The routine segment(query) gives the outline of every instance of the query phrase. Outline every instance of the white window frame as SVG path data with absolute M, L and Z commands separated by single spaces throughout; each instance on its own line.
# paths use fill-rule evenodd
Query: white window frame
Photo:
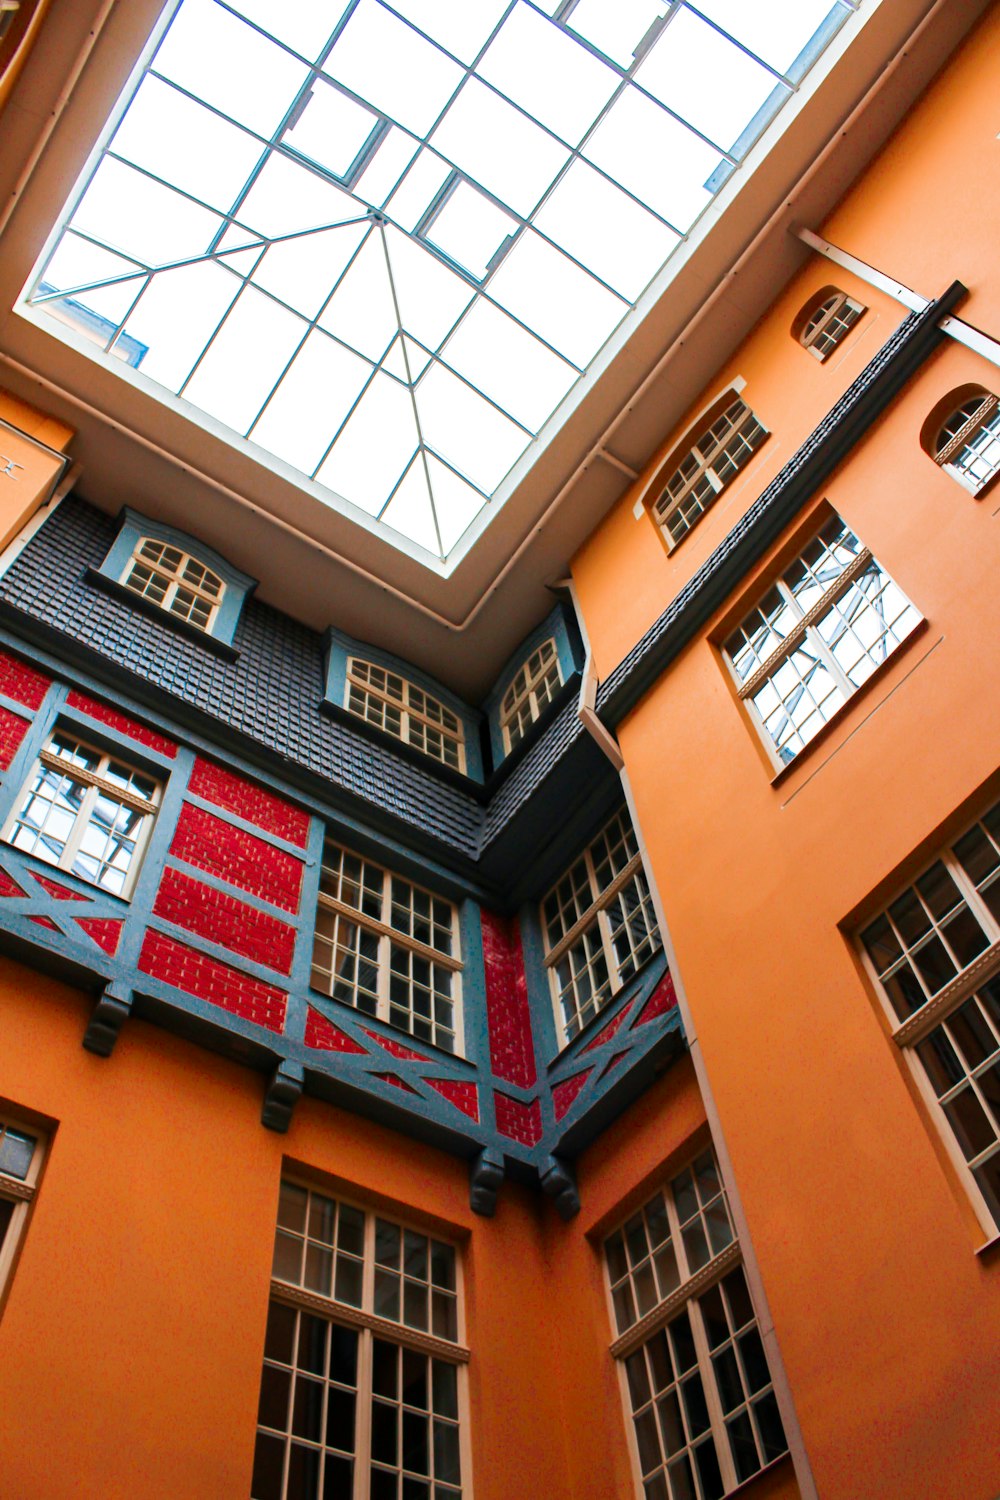
M 919 1052 L 920 1045 L 952 1017 L 986 984 L 1000 974 L 1000 925 L 981 893 L 1000 881 L 1000 866 L 977 886 L 954 851 L 1000 804 L 991 804 L 975 819 L 967 824 L 918 869 L 914 877 L 897 887 L 891 901 L 884 903 L 856 929 L 855 939 L 861 962 L 884 1012 L 892 1040 L 900 1050 L 928 1114 L 965 1189 L 987 1241 L 1000 1238 L 1000 1210 L 992 1211 L 974 1176 L 974 1168 L 1000 1155 L 1000 1119 L 990 1120 L 991 1110 L 975 1081 L 979 1073 L 1000 1063 L 1000 1052 L 970 1067 L 956 1042 L 947 1037 L 966 1072 L 969 1086 L 997 1136 L 997 1143 L 967 1160 L 944 1106 L 967 1086 L 964 1081 L 939 1098 Z M 963 912 L 958 905 L 936 921 L 916 887 L 941 862 L 972 917 L 981 929 L 986 943 L 964 967 L 948 939 L 948 925 Z M 901 941 L 902 959 L 880 971 L 863 938 L 885 916 L 899 937 L 890 909 L 909 893 L 914 893 L 930 919 L 932 929 L 914 945 Z M 939 988 L 932 991 L 913 959 L 924 945 L 938 939 L 957 972 Z M 901 1017 L 885 984 L 905 964 L 926 998 L 908 1017 Z M 995 836 L 989 841 L 1000 847 Z
M 754 598 L 749 608 L 741 608 L 739 617 L 725 632 L 719 649 L 736 685 L 738 696 L 777 773 L 783 770 L 807 750 L 815 738 L 846 709 L 874 673 L 902 647 L 922 622 L 922 617 L 885 568 L 836 513 L 827 510 L 796 553 Z M 785 756 L 767 726 L 766 718 L 754 700 L 799 650 L 805 650 L 832 679 L 843 700 L 812 729 L 800 747 Z M 859 584 L 857 592 L 867 600 L 861 581 L 868 577 L 877 578 L 879 600 L 890 587 L 904 606 L 892 624 L 907 620 L 906 629 L 898 639 L 885 634 L 879 644 L 886 648 L 880 661 L 873 662 L 867 676 L 857 684 L 851 681 L 821 629 L 839 603 Z M 808 556 L 809 549 L 838 523 L 859 550 L 809 609 L 804 611 L 786 580 L 787 574 Z M 774 590 L 778 590 L 785 610 L 795 621 L 780 643 L 743 676 L 729 647 L 742 631 L 746 640 L 746 626 Z M 799 729 L 786 709 L 783 723 L 792 723 L 800 739 Z
M 503 696 L 500 717 L 505 750 L 509 753 L 524 737 L 531 723 L 536 722 L 547 705 L 552 702 L 563 682 L 562 671 L 555 638 L 551 636 L 537 647 L 519 668 Z M 527 708 L 527 719 L 521 712 Z
M 936 463 L 973 495 L 981 494 L 992 484 L 1000 470 L 1000 398 L 983 390 L 978 397 L 970 397 L 955 406 L 939 425 L 932 455 Z M 955 460 L 963 451 L 972 447 L 972 440 L 982 433 L 987 434 L 989 444 L 997 450 L 997 460 L 984 478 L 978 479 Z M 955 419 L 965 412 L 964 420 L 957 426 L 953 426 Z M 948 428 L 954 428 L 943 441 L 944 434 Z
M 13 1271 L 24 1239 L 32 1204 L 36 1195 L 40 1176 L 49 1145 L 47 1132 L 11 1113 L 4 1111 L 0 1113 L 0 1139 L 10 1130 L 34 1139 L 35 1143 L 28 1168 L 23 1178 L 0 1170 L 0 1198 L 14 1207 L 0 1250 L 0 1309 L 9 1289 Z
M 668 551 L 672 551 L 698 523 L 723 491 L 751 461 L 769 435 L 752 409 L 734 391 L 713 406 L 713 411 L 685 441 L 686 451 L 672 467 L 671 472 L 650 507 L 654 519 L 661 529 Z
M 838 289 L 833 291 L 811 308 L 799 335 L 799 342 L 816 359 L 823 362 L 832 354 L 867 310 L 865 306 Z
M 224 580 L 195 555 L 171 542 L 143 535 L 137 541 L 121 575 L 120 582 L 138 597 L 145 599 L 175 618 L 206 634 L 211 634 L 226 588 Z M 191 607 L 177 609 L 178 594 L 186 594 L 207 607 L 208 612 L 204 621 L 192 618 Z M 131 583 L 137 569 L 143 569 L 155 578 L 164 592 L 159 599 L 145 590 L 149 580 L 143 580 L 140 588 Z M 202 571 L 204 577 L 196 583 L 183 575 L 190 564 Z M 176 553 L 179 559 L 173 566 L 162 561 L 167 552 Z M 156 558 L 142 555 L 145 547 L 161 550 Z
M 363 873 L 380 877 L 381 893 L 379 916 L 372 915 L 320 888 L 317 903 L 317 939 L 319 914 L 325 912 L 335 920 L 332 936 L 323 935 L 322 941 L 332 948 L 330 975 L 315 962 L 315 950 L 310 982 L 313 989 L 393 1027 L 423 1044 L 436 1046 L 455 1055 L 464 1055 L 462 996 L 462 960 L 459 912 L 455 904 L 328 837 L 324 844 L 322 871 L 337 878 L 343 888 L 345 860 L 359 860 Z M 433 1015 L 429 1019 L 430 1036 L 424 1036 L 412 1026 L 403 1026 L 394 1016 L 390 990 L 392 947 L 404 949 L 410 956 L 446 970 L 451 974 L 453 1018 L 452 1047 L 445 1039 L 450 1030 Z M 377 986 L 375 1011 L 333 995 L 338 978 L 336 969 L 337 945 L 345 923 L 377 939 Z M 446 906 L 450 916 L 451 953 L 447 953 L 412 936 L 391 924 L 394 884 L 396 880 L 433 903 L 432 908 Z M 410 1020 L 421 1019 L 413 1008 L 411 984 Z M 339 864 L 328 864 L 328 855 L 338 856 Z M 355 964 L 360 963 L 360 949 L 354 946 Z M 435 994 L 431 990 L 431 1011 Z M 357 997 L 357 981 L 352 983 Z M 353 982 L 342 977 L 344 985 Z
M 371 1430 L 375 1396 L 372 1377 L 374 1340 L 378 1339 L 453 1366 L 456 1373 L 460 1485 L 462 1500 L 470 1500 L 473 1495 L 468 1374 L 470 1351 L 465 1341 L 464 1261 L 459 1246 L 446 1237 L 429 1232 L 426 1228 L 344 1197 L 318 1190 L 312 1183 L 286 1173 L 281 1185 L 307 1192 L 306 1223 L 308 1233 L 312 1203 L 316 1198 L 335 1205 L 338 1218 L 341 1207 L 364 1215 L 361 1305 L 357 1306 L 306 1288 L 303 1278 L 297 1283 L 273 1274 L 270 1285 L 270 1301 L 319 1318 L 332 1325 L 358 1331 L 356 1382 L 354 1477 L 352 1500 L 368 1500 L 372 1469 Z M 407 1231 L 454 1251 L 456 1338 L 452 1340 L 374 1313 L 376 1220 L 391 1224 L 405 1235 Z M 286 1438 L 286 1456 L 283 1473 L 282 1495 L 287 1485 L 294 1395 L 290 1396 L 285 1433 L 256 1423 L 257 1431 Z M 322 1438 L 318 1442 L 307 1440 L 302 1445 L 324 1452 L 326 1445 Z M 276 1262 L 282 1210 L 279 1206 L 279 1222 L 275 1229 Z M 283 1362 L 271 1361 L 272 1366 L 288 1369 Z M 402 1452 L 398 1453 L 399 1468 L 402 1473 Z M 400 1390 L 397 1405 L 405 1405 Z
M 459 715 L 419 685 L 411 682 L 400 673 L 358 657 L 348 656 L 344 707 L 349 712 L 443 765 L 464 774 L 466 766 L 464 725 Z M 455 750 L 456 764 L 445 755 L 446 744 Z M 389 682 L 399 685 L 397 691 L 390 690 Z M 399 723 L 389 722 L 393 715 Z M 441 743 L 434 749 L 435 739 Z
M 56 724 L 46 738 L 46 742 L 19 791 L 0 838 L 14 848 L 13 837 L 35 789 L 39 773 L 44 770 L 74 781 L 85 789 L 69 835 L 58 860 L 49 859 L 36 850 L 18 850 L 53 869 L 59 869 L 111 896 L 128 899 L 135 884 L 158 813 L 163 791 L 163 782 L 116 749 L 109 750 L 81 736 L 72 727 Z M 134 851 L 120 892 L 116 892 L 72 868 L 99 795 L 143 816 L 135 837 Z M 153 782 L 153 796 L 149 799 L 125 790 L 101 774 L 112 762 Z M 97 771 L 77 766 L 50 749 L 53 739 L 63 738 L 100 757 Z
M 566 1046 L 589 1025 L 662 946 L 648 882 L 636 837 L 627 809 L 623 806 L 602 828 L 546 894 L 540 905 L 540 921 L 559 1046 Z M 636 890 L 647 936 L 639 945 L 650 944 L 648 953 L 623 977 L 622 970 L 630 960 L 620 963 L 614 947 L 614 935 L 627 927 L 627 920 L 613 927 L 610 910 L 618 897 L 631 885 Z M 557 966 L 585 936 L 596 937 L 599 948 L 589 955 L 585 967 L 592 979 L 592 962 L 599 952 L 609 977 L 605 992 L 598 986 L 581 1007 L 575 981 L 580 970 L 572 970 L 569 983 L 561 989 Z M 554 942 L 545 907 L 553 897 L 557 902 L 559 890 L 583 866 L 590 900 L 582 912 L 564 930 Z M 619 822 L 627 849 L 630 843 L 634 850 L 626 863 L 603 888 L 597 873 L 594 849 Z M 630 958 L 634 958 L 634 946 L 629 935 Z
M 668 1325 L 686 1314 L 697 1362 L 676 1376 L 669 1389 L 680 1391 L 682 1377 L 697 1369 L 708 1413 L 708 1428 L 692 1435 L 688 1430 L 683 1448 L 668 1456 L 661 1426 L 657 1437 L 662 1461 L 658 1468 L 646 1470 L 646 1482 L 662 1473 L 665 1497 L 672 1492 L 667 1478 L 669 1458 L 679 1459 L 681 1450 L 691 1456 L 690 1470 L 699 1500 L 703 1493 L 694 1455 L 694 1440 L 710 1434 L 726 1495 L 784 1457 L 789 1448 L 767 1455 L 751 1406 L 770 1396 L 778 1410 L 773 1378 L 753 1391 L 736 1344 L 736 1335 L 745 1340 L 755 1332 L 766 1365 L 766 1353 L 748 1282 L 745 1291 L 753 1313 L 752 1319 L 732 1325 L 727 1294 L 724 1304 L 730 1329 L 729 1339 L 711 1346 L 700 1301 L 735 1271 L 742 1271 L 743 1260 L 714 1152 L 709 1145 L 669 1174 L 645 1201 L 618 1221 L 603 1239 L 601 1259 L 610 1322 L 614 1335 L 609 1351 L 616 1364 L 637 1496 L 643 1497 L 646 1492 L 627 1363 L 638 1354 L 648 1374 L 644 1350 Z M 738 1476 L 725 1423 L 744 1410 L 747 1414 L 759 1464 L 753 1475 Z M 635 1319 L 622 1329 L 614 1298 L 614 1289 L 628 1280 L 634 1289 L 646 1269 L 657 1300 L 641 1315 L 634 1300 Z M 712 1360 L 731 1347 L 743 1396 L 742 1403 L 725 1411 Z M 687 1176 L 696 1195 L 696 1211 L 681 1219 L 674 1188 Z M 648 1256 L 633 1263 L 628 1246 L 627 1228 L 641 1219 Z M 670 1237 L 654 1243 L 648 1213 L 660 1201 L 666 1211 Z M 629 1269 L 626 1278 L 613 1278 L 609 1246 L 617 1237 Z M 690 1257 L 685 1231 L 698 1233 L 698 1227 L 707 1257 L 695 1265 Z M 696 1167 L 706 1161 L 715 1178 L 715 1190 L 703 1196 Z M 655 1411 L 657 1393 L 651 1391 L 650 1406 Z M 665 1279 L 658 1266 L 667 1266 Z

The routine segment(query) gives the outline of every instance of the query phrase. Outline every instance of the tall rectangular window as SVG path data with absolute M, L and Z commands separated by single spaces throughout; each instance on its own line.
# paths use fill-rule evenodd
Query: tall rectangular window
M 930 865 L 859 933 L 864 958 L 884 1000 L 896 1043 L 901 1047 L 958 1167 L 967 1180 L 981 1224 L 990 1235 L 1000 1232 L 1000 806 L 998 802 L 940 852 Z
M 921 618 L 884 569 L 838 516 L 831 516 L 804 549 L 765 592 L 724 644 L 724 653 L 739 686 L 739 694 L 779 767 L 790 762 L 921 622 Z
M 24 1125 L 10 1118 L 0 1118 L 0 1296 L 7 1285 L 18 1249 L 26 1228 L 30 1206 L 34 1198 L 46 1146 L 46 1137 L 36 1127 Z
M 457 911 L 451 903 L 329 841 L 325 846 L 316 919 L 311 983 L 315 989 L 451 1052 L 457 1051 L 461 964 Z
M 73 731 L 56 728 L 49 737 L 2 835 L 9 844 L 117 895 L 129 894 L 156 815 L 162 789 L 156 780 L 112 753 L 80 740 Z
M 717 1500 L 788 1450 L 773 1385 L 715 1160 L 706 1149 L 608 1237 L 603 1250 L 616 1337 L 610 1351 L 621 1363 L 623 1398 L 631 1422 L 642 1500 Z
M 460 1265 L 453 1245 L 287 1180 L 281 1190 L 258 1419 L 251 1500 L 460 1500 L 471 1495 L 462 1438 L 465 1404 L 464 1366 L 470 1356 L 459 1340 L 461 1318 Z
M 570 1042 L 659 948 L 660 939 L 635 835 L 626 809 L 620 810 L 543 900 L 541 912 L 548 972 L 563 1042 Z

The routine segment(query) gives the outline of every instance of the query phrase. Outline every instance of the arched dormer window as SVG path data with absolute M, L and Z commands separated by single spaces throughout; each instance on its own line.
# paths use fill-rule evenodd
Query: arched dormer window
M 225 591 L 225 584 L 221 578 L 191 554 L 170 543 L 143 536 L 136 544 L 121 579 L 126 587 L 201 630 L 208 632 Z
M 350 655 L 347 662 L 345 706 L 348 711 L 452 769 L 464 773 L 466 769 L 463 723 L 458 715 L 422 688 L 401 675 L 376 664 Z
M 979 386 L 959 388 L 935 407 L 921 433 L 921 445 L 933 460 L 973 494 L 981 492 L 1000 471 L 1000 403 L 997 396 Z
M 793 336 L 818 360 L 825 361 L 867 309 L 836 287 L 828 286 L 811 298 L 800 312 L 793 325 Z
M 539 646 L 518 670 L 503 697 L 501 707 L 501 724 L 505 747 L 508 752 L 522 739 L 530 726 L 554 698 L 563 682 L 555 640 L 551 637 Z
M 730 389 L 706 414 L 668 461 L 666 482 L 650 504 L 651 513 L 666 533 L 668 548 L 678 543 L 709 508 L 766 439 L 768 433 L 751 409 Z

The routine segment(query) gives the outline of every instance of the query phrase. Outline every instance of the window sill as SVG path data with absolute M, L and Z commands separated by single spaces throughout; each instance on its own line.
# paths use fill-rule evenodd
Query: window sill
M 166 628 L 200 645 L 229 662 L 235 663 L 240 657 L 240 651 L 230 644 L 187 622 L 91 566 L 87 568 L 85 575 L 87 581 L 105 593 L 156 620 Z
M 924 617 L 890 656 L 880 663 L 872 674 L 824 725 L 793 759 L 776 770 L 769 781 L 773 789 L 782 786 L 793 772 L 808 761 L 817 748 L 828 742 L 839 726 L 843 727 L 844 717 L 868 695 L 871 689 L 908 655 L 917 642 L 925 636 L 930 623 Z M 771 746 L 764 743 L 765 754 L 771 754 Z M 756 732 L 756 722 L 751 720 L 751 726 Z

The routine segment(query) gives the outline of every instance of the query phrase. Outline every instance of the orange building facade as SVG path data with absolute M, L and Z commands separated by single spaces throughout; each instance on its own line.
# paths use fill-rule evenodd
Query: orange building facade
M 958 47 L 808 239 L 784 283 L 748 289 L 750 331 L 704 381 L 677 375 L 676 419 L 617 500 L 562 560 L 557 623 L 539 615 L 510 660 L 536 683 L 523 730 L 509 729 L 510 662 L 488 696 L 453 693 L 447 659 L 412 675 L 445 715 L 406 703 L 411 718 L 463 742 L 461 771 L 374 717 L 352 729 L 350 678 L 365 651 L 335 612 L 304 703 L 325 735 L 355 736 L 377 786 L 338 782 L 341 739 L 323 740 L 323 768 L 210 696 L 250 658 L 248 602 L 225 640 L 222 602 L 253 593 L 244 558 L 138 498 L 120 530 L 68 467 L 88 430 L 57 393 L 11 378 L 0 415 L 0 727 L 3 737 L 0 1125 L 0 1494 L 13 1500 L 321 1497 L 325 1500 L 672 1500 L 721 1496 L 989 1500 L 1000 1491 L 1000 977 L 1000 712 L 997 707 L 1000 285 L 994 269 L 1000 12 L 989 6 Z M 93 792 L 135 820 L 118 887 L 67 860 Z M 44 774 L 67 777 L 74 833 L 29 843 L 28 801 L 46 795 Z M 208 567 L 204 615 L 161 624 L 185 580 L 147 540 Z M 294 615 L 263 604 L 252 650 L 306 653 Z M 275 717 L 299 712 L 297 677 L 253 667 Z M 375 642 L 371 670 L 408 674 L 404 647 Z M 347 949 L 381 976 L 346 999 Z M 140 566 L 166 582 L 136 607 Z M 557 656 L 550 702 L 538 686 Z

